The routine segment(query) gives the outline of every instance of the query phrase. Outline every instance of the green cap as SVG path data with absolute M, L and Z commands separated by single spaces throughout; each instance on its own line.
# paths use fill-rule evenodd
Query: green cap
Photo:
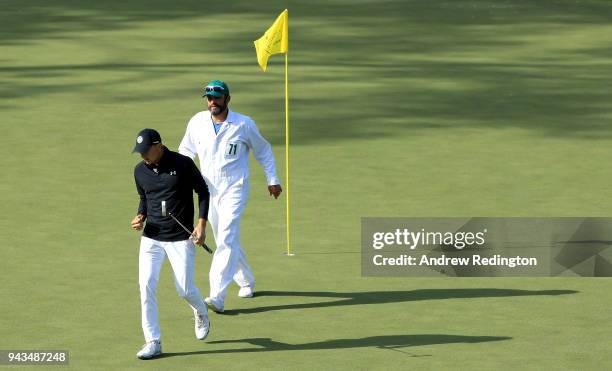
M 203 96 L 210 96 L 219 97 L 230 94 L 229 89 L 226 83 L 220 80 L 213 80 L 204 87 Z

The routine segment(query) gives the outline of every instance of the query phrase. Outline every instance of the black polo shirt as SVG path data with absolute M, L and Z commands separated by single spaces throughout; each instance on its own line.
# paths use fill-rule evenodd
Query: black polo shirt
M 143 161 L 136 165 L 134 174 L 137 190 L 140 196 L 140 203 L 137 212 L 146 216 L 146 224 L 143 232 L 143 236 L 160 241 L 179 241 L 188 239 L 190 235 L 186 232 L 169 216 L 162 217 L 161 202 L 166 200 L 166 210 L 173 215 L 190 230 L 193 230 L 194 209 L 193 200 L 194 190 L 198 195 L 200 218 L 207 219 L 209 204 L 209 192 L 206 184 L 201 174 L 192 159 L 164 147 L 162 157 L 158 165 L 148 165 Z

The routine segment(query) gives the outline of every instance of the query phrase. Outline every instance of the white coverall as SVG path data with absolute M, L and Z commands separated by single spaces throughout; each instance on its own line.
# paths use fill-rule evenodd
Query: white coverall
M 240 244 L 239 231 L 240 219 L 248 198 L 249 186 L 249 168 L 248 164 L 249 150 L 253 151 L 254 156 L 261 165 L 266 175 L 268 185 L 281 184 L 277 178 L 275 161 L 271 146 L 262 136 L 251 118 L 229 110 L 228 115 L 216 135 L 210 111 L 203 111 L 196 114 L 190 120 L 178 150 L 182 154 L 194 158 L 197 153 L 199 159 L 200 170 L 208 186 L 210 194 L 210 205 L 208 219 L 211 226 L 217 247 L 212 260 L 209 276 L 210 290 L 210 297 L 216 305 L 223 307 L 227 289 L 232 279 L 241 287 L 254 287 L 255 282 L 254 277 Z

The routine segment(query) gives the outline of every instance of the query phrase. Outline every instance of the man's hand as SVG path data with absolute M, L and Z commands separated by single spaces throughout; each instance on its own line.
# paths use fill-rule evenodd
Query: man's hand
M 200 245 L 204 243 L 206 235 L 205 236 L 206 220 L 201 218 L 200 218 L 192 234 L 192 240 L 196 245 Z
M 144 215 L 140 214 L 139 214 L 132 220 L 131 225 L 132 229 L 136 230 L 138 231 L 142 229 L 144 225 L 144 221 L 146 218 Z
M 278 185 L 269 185 L 268 188 L 270 195 L 270 196 L 274 196 L 275 199 L 277 199 L 280 195 L 282 191 L 282 190 L 281 186 L 277 184 Z

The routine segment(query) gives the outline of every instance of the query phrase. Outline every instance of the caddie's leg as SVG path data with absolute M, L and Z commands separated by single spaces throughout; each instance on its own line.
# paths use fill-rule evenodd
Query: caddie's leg
M 208 224 L 209 224 L 212 231 L 215 242 L 217 241 L 218 221 L 218 213 L 216 205 L 218 201 L 211 196 L 208 217 Z
M 234 273 L 233 280 L 242 288 L 247 287 L 254 288 L 255 283 L 255 279 L 247 260 L 246 255 L 240 243 L 236 250 L 239 250 L 237 268 L 235 275 Z M 238 223 L 237 227 L 238 229 L 241 216 L 246 206 L 249 194 L 249 182 L 245 181 L 242 187 L 236 190 L 236 192 L 240 192 L 240 196 L 242 201 L 241 208 L 235 211 L 234 218 L 238 219 Z
M 255 285 L 255 279 L 247 260 L 243 249 L 241 247 L 238 253 L 238 261 L 236 274 L 233 276 L 233 280 L 241 287 L 249 287 L 253 288 Z
M 218 216 L 216 239 L 217 249 L 214 253 L 209 276 L 210 286 L 210 297 L 214 302 L 222 307 L 225 299 L 227 289 L 237 271 L 240 252 L 240 237 L 239 233 L 240 219 L 246 200 L 243 196 L 242 187 L 235 187 L 234 189 L 230 189 L 219 202 L 217 218 Z
M 210 287 L 210 298 L 222 307 L 225 299 L 227 289 L 237 268 L 238 256 L 238 252 L 234 249 L 237 243 L 238 235 L 232 225 L 231 219 L 228 223 L 220 223 L 216 241 L 217 245 L 213 258 L 209 275 Z
M 160 340 L 160 332 L 158 316 L 158 308 L 156 296 L 156 291 L 160 272 L 165 256 L 164 250 L 159 242 L 143 236 L 141 240 L 139 256 L 139 280 L 141 303 L 141 317 L 143 333 L 146 342 L 150 342 L 154 340 Z

